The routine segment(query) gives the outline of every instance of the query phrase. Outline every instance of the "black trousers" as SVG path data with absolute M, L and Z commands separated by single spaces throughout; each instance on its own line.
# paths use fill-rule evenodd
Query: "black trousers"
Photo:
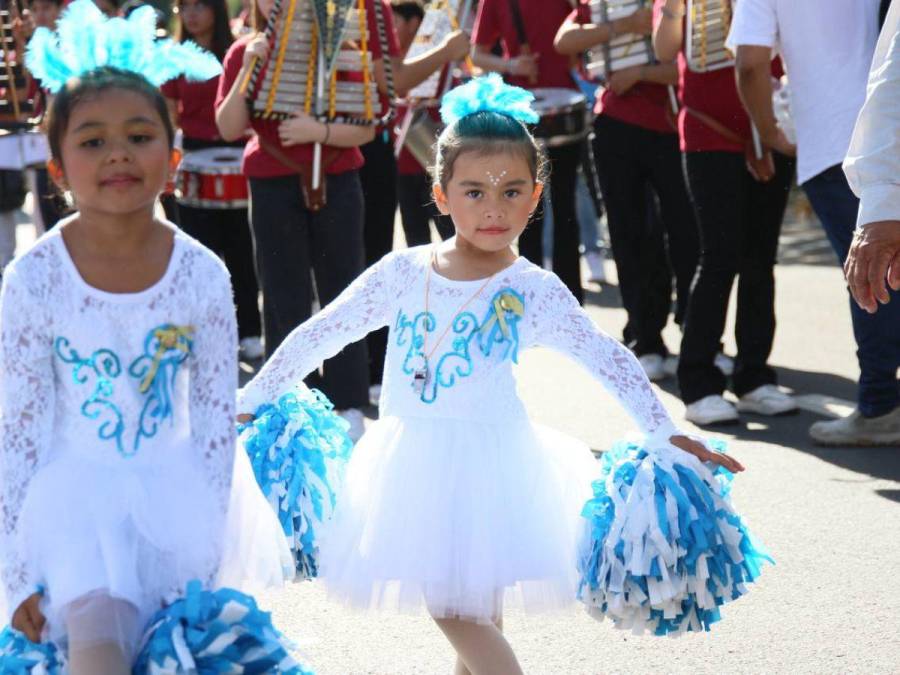
M 776 373 L 767 363 L 775 333 L 774 273 L 779 235 L 794 170 L 794 160 L 775 154 L 776 176 L 767 183 L 756 182 L 747 171 L 743 154 L 727 152 L 691 152 L 684 155 L 685 175 L 696 210 L 701 236 L 701 255 L 685 319 L 678 373 L 682 399 L 688 404 L 709 395 L 722 394 L 726 385 L 726 378 L 713 363 L 724 330 L 729 299 L 734 278 L 738 277 L 737 310 L 735 334 L 737 345 L 732 389 L 739 397 L 762 385 L 776 383 Z
M 671 306 L 672 277 L 674 273 L 676 293 L 675 322 L 681 324 L 685 313 L 699 254 L 698 232 L 693 210 L 684 181 L 677 134 L 657 132 L 601 115 L 595 119 L 594 153 L 623 303 L 628 315 L 628 336 L 630 345 L 637 355 L 667 353 L 661 334 L 667 322 Z
M 222 258 L 231 276 L 236 301 L 238 329 L 240 338 L 261 336 L 262 330 L 258 301 L 259 291 L 253 257 L 253 241 L 251 236 L 247 209 L 203 209 L 177 204 L 178 224 L 186 232 Z
M 367 267 L 377 262 L 393 249 L 394 222 L 397 209 L 397 170 L 393 147 L 389 137 L 379 133 L 375 139 L 360 147 L 366 162 L 359 173 L 364 199 L 364 225 L 365 259 Z M 370 333 L 367 337 L 369 381 L 373 384 L 380 384 L 383 378 L 384 360 L 387 347 L 388 331 L 386 327 Z
M 398 175 L 397 186 L 399 204 L 403 228 L 407 243 L 410 247 L 431 243 L 431 237 L 429 221 L 433 221 L 441 238 L 445 240 L 453 236 L 455 232 L 451 217 L 441 214 L 434 203 L 432 195 L 432 182 L 427 173 L 405 175 Z
M 363 226 L 363 199 L 357 171 L 327 176 L 327 205 L 315 214 L 306 209 L 302 200 L 299 175 L 270 178 L 250 178 L 250 215 L 258 274 L 263 293 L 263 313 L 267 356 L 271 355 L 292 330 L 311 316 L 313 296 L 312 274 L 320 303 L 324 307 L 342 292 L 364 269 Z M 314 372 L 307 380 L 307 385 L 321 388 L 339 410 L 368 404 L 367 352 L 364 340 L 347 346 L 337 355 L 325 362 L 321 376 Z
M 550 172 L 549 184 L 553 214 L 553 270 L 582 305 L 584 299 L 580 276 L 580 238 L 575 208 L 575 186 L 577 170 L 582 156 L 582 148 L 580 142 L 548 149 Z M 543 215 L 542 205 L 536 210 L 519 239 L 519 253 L 540 267 L 543 263 L 543 247 L 542 243 Z
M 63 197 L 50 179 L 47 168 L 36 168 L 35 173 L 36 201 L 45 230 L 51 230 L 60 219 L 70 214 L 72 210 L 67 206 Z

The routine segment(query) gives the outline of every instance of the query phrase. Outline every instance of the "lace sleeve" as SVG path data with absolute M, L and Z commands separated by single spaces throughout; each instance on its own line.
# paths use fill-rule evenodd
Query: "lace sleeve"
M 361 275 L 332 302 L 314 316 L 292 331 L 256 376 L 238 394 L 238 413 L 252 413 L 265 402 L 274 401 L 290 387 L 304 378 L 325 360 L 336 354 L 344 347 L 388 323 L 389 298 L 387 272 L 392 256 L 388 255 Z
M 198 453 L 205 469 L 207 482 L 217 494 L 224 515 L 228 503 L 236 439 L 235 422 L 235 392 L 237 388 L 237 330 L 231 287 L 226 270 L 218 267 L 201 294 L 193 348 L 195 357 L 191 359 L 190 386 L 189 398 L 192 444 Z
M 660 440 L 666 440 L 677 431 L 667 412 L 654 392 L 646 375 L 632 352 L 598 328 L 587 315 L 567 288 L 555 276 L 547 275 L 545 290 L 539 294 L 534 317 L 534 343 L 554 349 L 574 359 L 598 379 L 629 413 L 643 432 Z
M 50 324 L 44 312 L 45 304 L 31 292 L 13 268 L 8 267 L 0 291 L 0 563 L 7 611 L 11 614 L 26 597 L 35 591 L 36 580 L 32 578 L 19 545 L 18 521 L 21 507 L 32 477 L 45 460 L 51 431 L 54 406 L 54 379 L 52 370 Z

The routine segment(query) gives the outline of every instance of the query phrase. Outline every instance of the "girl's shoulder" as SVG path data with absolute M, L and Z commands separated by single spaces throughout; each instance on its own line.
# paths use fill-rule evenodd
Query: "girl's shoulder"
M 182 284 L 186 283 L 198 289 L 208 286 L 219 288 L 223 283 L 230 283 L 230 273 L 221 258 L 194 238 L 173 225 L 175 240 L 173 254 L 173 263 L 178 266 L 174 274 L 178 277 L 176 284 Z
M 64 263 L 64 244 L 59 227 L 55 227 L 41 235 L 30 248 L 10 262 L 3 272 L 4 283 L 20 283 L 31 292 L 41 297 L 45 297 L 51 288 L 60 282 L 56 277 L 62 272 Z

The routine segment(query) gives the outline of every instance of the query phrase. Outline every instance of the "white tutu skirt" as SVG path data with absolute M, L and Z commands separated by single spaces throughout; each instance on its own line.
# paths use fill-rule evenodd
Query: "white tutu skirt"
M 96 599 L 122 600 L 135 608 L 125 627 L 97 625 L 96 635 L 80 630 L 80 635 L 97 642 L 115 641 L 131 652 L 148 620 L 166 602 L 181 594 L 192 579 L 250 589 L 280 584 L 284 580 L 283 562 L 292 573 L 291 559 L 276 519 L 256 485 L 245 456 L 238 454 L 228 514 L 225 518 L 218 499 L 205 479 L 205 473 L 189 458 L 168 458 L 163 466 L 125 460 L 107 465 L 76 456 L 62 456 L 42 468 L 32 479 L 20 515 L 20 532 L 31 575 L 45 587 L 42 611 L 48 620 L 44 638 L 66 645 L 66 621 L 77 621 Z M 219 577 L 210 578 L 217 569 Z
M 597 462 L 583 443 L 525 420 L 492 424 L 458 420 L 386 417 L 374 424 L 358 443 L 349 462 L 344 488 L 338 497 L 334 519 L 322 538 L 320 575 L 333 598 L 360 608 L 403 610 L 427 609 L 435 617 L 490 621 L 506 591 L 523 603 L 526 611 L 555 609 L 572 603 L 576 598 L 578 540 L 583 528 L 582 508 L 591 494 L 591 483 L 598 470 Z

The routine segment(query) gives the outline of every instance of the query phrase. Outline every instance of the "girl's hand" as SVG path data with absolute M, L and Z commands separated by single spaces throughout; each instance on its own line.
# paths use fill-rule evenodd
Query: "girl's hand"
M 41 597 L 41 593 L 34 593 L 21 603 L 12 616 L 11 624 L 13 628 L 23 633 L 31 642 L 39 643 L 41 639 L 41 634 L 46 620 L 39 608 L 39 604 Z
M 245 69 L 251 66 L 255 59 L 261 60 L 266 58 L 270 49 L 267 37 L 261 33 L 247 44 L 243 57 L 242 66 Z
M 325 130 L 323 130 L 323 124 L 311 116 L 301 112 L 293 117 L 286 120 L 279 125 L 279 135 L 282 145 L 289 146 L 314 142 L 321 142 L 325 135 Z
M 255 418 L 255 416 L 251 414 L 243 413 L 245 414 L 238 414 L 236 418 L 238 423 L 244 424 L 252 422 Z
M 733 473 L 737 473 L 745 470 L 743 466 L 734 457 L 721 453 L 709 451 L 702 443 L 684 436 L 676 435 L 669 438 L 669 442 L 684 451 L 697 457 L 700 461 L 704 462 L 708 461 L 722 466 Z

